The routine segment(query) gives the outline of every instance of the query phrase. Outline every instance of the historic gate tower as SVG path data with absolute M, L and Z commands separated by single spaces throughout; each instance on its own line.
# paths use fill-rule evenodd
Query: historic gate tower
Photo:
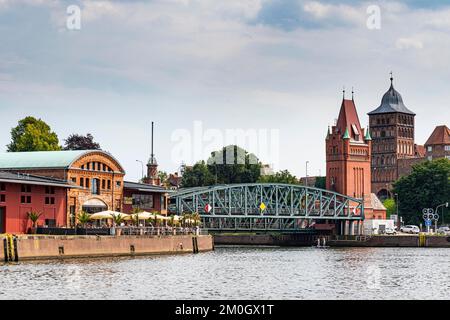
M 379 205 L 379 201 L 374 194 L 371 193 L 371 155 L 372 141 L 370 133 L 368 129 L 364 130 L 361 126 L 354 101 L 352 92 L 352 100 L 343 99 L 337 123 L 333 127 L 328 129 L 326 140 L 326 167 L 327 165 L 326 189 L 355 198 L 364 199 L 364 213 L 366 218 L 381 218 L 385 217 L 385 208 Z M 344 228 L 351 234 L 362 232 L 352 228 L 352 224 Z M 341 233 L 344 227 L 340 226 Z M 377 212 L 376 216 L 373 214 Z
M 371 135 L 373 139 L 372 166 L 372 190 L 380 199 L 385 199 L 391 196 L 392 183 L 396 181 L 399 177 L 398 168 L 398 159 L 415 158 L 414 126 L 415 114 L 406 107 L 400 94 L 394 89 L 393 82 L 393 78 L 391 73 L 391 85 L 388 91 L 384 95 L 382 99 L 381 104 L 378 108 L 368 114 L 370 123 Z

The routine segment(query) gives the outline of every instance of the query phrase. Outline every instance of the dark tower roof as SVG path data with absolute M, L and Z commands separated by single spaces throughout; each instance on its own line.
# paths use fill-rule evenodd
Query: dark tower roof
M 393 82 L 393 78 L 392 75 L 390 79 L 391 81 L 391 85 L 388 91 L 384 95 L 382 99 L 381 104 L 378 108 L 373 111 L 368 113 L 368 115 L 372 115 L 390 113 L 402 113 L 406 114 L 415 115 L 415 113 L 410 110 L 404 105 L 402 97 L 399 92 L 394 89 Z

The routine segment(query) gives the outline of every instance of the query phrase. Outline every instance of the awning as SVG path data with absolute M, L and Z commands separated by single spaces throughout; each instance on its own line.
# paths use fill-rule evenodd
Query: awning
M 102 201 L 98 199 L 91 199 L 87 201 L 81 206 L 83 207 L 100 208 L 107 208 L 107 205 Z

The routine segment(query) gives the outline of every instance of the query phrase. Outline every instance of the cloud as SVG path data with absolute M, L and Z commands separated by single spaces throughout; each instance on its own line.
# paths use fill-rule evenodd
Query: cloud
M 397 49 L 403 50 L 412 49 L 423 49 L 423 42 L 418 39 L 412 38 L 400 38 L 396 41 L 396 45 Z

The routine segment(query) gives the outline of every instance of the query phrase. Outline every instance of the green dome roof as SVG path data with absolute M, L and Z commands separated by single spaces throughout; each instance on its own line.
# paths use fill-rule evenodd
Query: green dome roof
M 75 150 L 73 151 L 45 151 L 23 152 L 10 152 L 0 153 L 0 169 L 27 169 L 50 168 L 57 168 L 62 169 L 69 168 L 72 164 L 74 162 L 84 155 L 95 152 L 100 152 L 114 159 L 110 154 L 100 150 Z M 119 163 L 116 161 L 119 165 L 121 167 Z

